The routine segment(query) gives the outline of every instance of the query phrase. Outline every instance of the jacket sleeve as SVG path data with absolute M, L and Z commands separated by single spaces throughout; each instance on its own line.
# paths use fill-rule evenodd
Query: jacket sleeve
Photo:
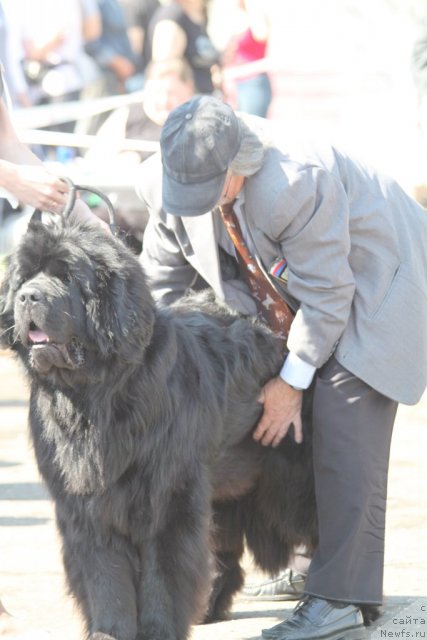
M 184 257 L 173 230 L 168 228 L 165 223 L 156 213 L 151 211 L 149 220 L 144 233 L 144 246 L 141 258 L 141 263 L 148 278 L 151 291 L 156 301 L 161 305 L 169 305 L 184 295 L 188 288 L 192 286 L 197 277 L 197 273 Z
M 280 243 L 283 254 L 288 263 L 288 290 L 300 303 L 288 337 L 288 348 L 303 360 L 318 368 L 323 365 L 333 352 L 347 324 L 355 289 L 354 277 L 348 259 L 350 248 L 349 215 L 349 204 L 343 185 L 330 173 L 316 166 L 302 167 L 293 175 L 286 187 L 280 192 L 275 204 L 271 218 L 271 235 Z

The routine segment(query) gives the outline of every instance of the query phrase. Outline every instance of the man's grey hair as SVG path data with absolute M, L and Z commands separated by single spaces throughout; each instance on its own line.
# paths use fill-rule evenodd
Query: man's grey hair
M 265 134 L 257 124 L 256 120 L 249 117 L 244 114 L 238 114 L 238 116 L 241 132 L 241 141 L 239 150 L 231 163 L 230 162 L 229 168 L 234 174 L 246 177 L 253 175 L 261 168 L 266 150 L 270 146 L 270 142 Z

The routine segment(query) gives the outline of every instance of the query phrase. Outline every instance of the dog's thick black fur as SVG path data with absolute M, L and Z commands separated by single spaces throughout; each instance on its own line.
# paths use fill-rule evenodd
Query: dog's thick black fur
M 224 618 L 244 578 L 239 563 L 245 539 L 259 566 L 272 573 L 286 566 L 291 549 L 298 544 L 314 545 L 316 540 L 316 517 L 312 478 L 309 424 L 309 393 L 306 399 L 305 442 L 298 446 L 289 434 L 277 449 L 262 447 L 251 436 L 263 408 L 257 401 L 261 386 L 278 371 L 282 357 L 277 339 L 259 324 L 238 317 L 205 296 L 190 297 L 167 311 L 155 307 L 139 262 L 121 242 L 92 227 L 65 222 L 47 226 L 34 220 L 10 260 L 0 293 L 0 328 L 3 346 L 11 347 L 23 362 L 31 383 L 30 426 L 38 466 L 55 502 L 58 527 L 62 536 L 64 565 L 69 586 L 83 613 L 90 639 L 185 640 L 192 622 Z

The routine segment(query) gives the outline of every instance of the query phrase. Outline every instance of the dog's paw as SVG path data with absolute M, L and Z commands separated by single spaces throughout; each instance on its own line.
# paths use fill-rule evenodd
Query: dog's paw
M 178 640 L 178 637 L 176 633 L 173 629 L 166 630 L 166 628 L 160 626 L 150 624 L 145 628 L 139 630 L 135 639 L 136 640 Z

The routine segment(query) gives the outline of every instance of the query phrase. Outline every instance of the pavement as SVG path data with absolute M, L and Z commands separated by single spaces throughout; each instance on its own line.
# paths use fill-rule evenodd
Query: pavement
M 27 435 L 28 391 L 18 364 L 7 351 L 0 354 L 0 543 L 0 598 L 12 613 L 26 622 L 29 628 L 49 630 L 53 640 L 76 640 L 83 637 L 80 618 L 71 598 L 66 594 L 60 552 L 60 544 L 55 527 L 53 506 L 38 474 Z M 374 639 L 386 637 L 426 638 L 427 612 L 427 498 L 426 482 L 427 394 L 416 407 L 399 407 L 391 453 L 387 523 L 385 569 L 385 614 L 366 636 Z M 262 601 L 237 596 L 230 619 L 219 623 L 194 627 L 190 640 L 255 640 L 260 637 L 261 629 L 275 624 L 289 614 L 295 603 L 279 601 Z M 252 565 L 249 557 L 244 562 L 250 582 L 262 577 Z

